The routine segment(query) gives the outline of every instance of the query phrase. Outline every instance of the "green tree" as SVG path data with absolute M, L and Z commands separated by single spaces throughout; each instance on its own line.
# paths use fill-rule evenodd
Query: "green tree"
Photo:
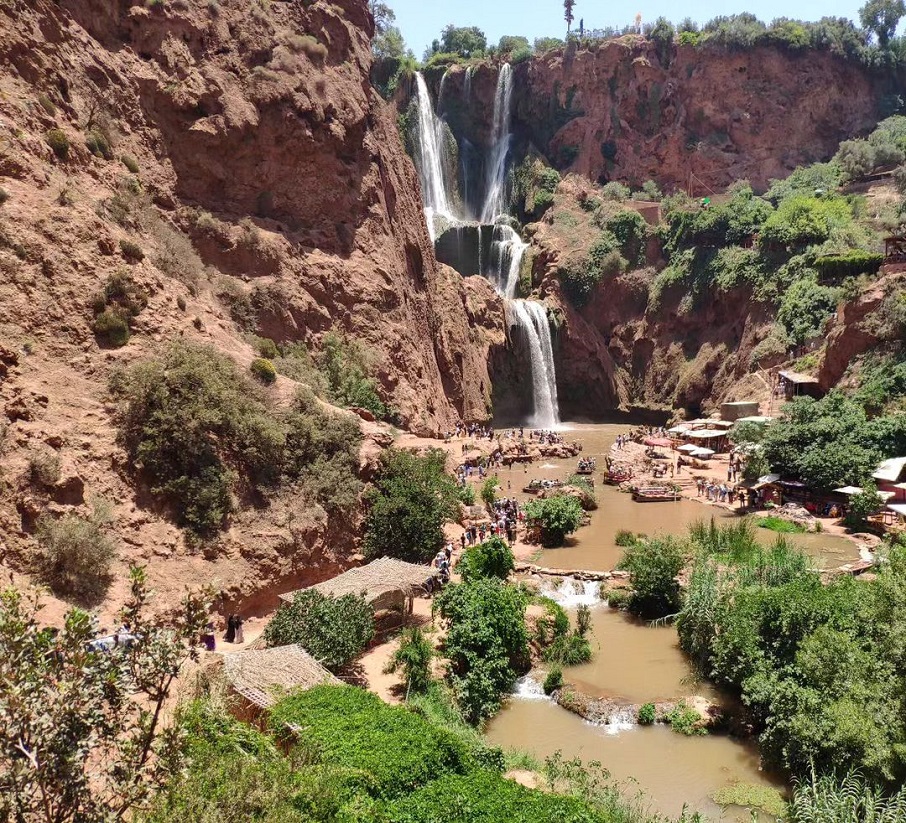
M 465 717 L 474 724 L 499 710 L 502 696 L 510 691 L 518 673 L 526 669 L 528 662 L 528 637 L 525 622 L 526 596 L 519 588 L 507 585 L 495 578 L 483 578 L 475 581 L 448 586 L 437 598 L 435 606 L 439 613 L 449 624 L 444 650 L 450 662 L 450 676 L 457 701 Z
M 632 594 L 629 606 L 630 611 L 647 618 L 658 618 L 677 613 L 680 607 L 680 587 L 676 578 L 684 564 L 683 548 L 675 539 L 667 538 L 652 538 L 637 542 L 626 550 L 620 563 L 620 567 L 630 572 L 632 587 Z
M 565 42 L 561 39 L 552 37 L 541 37 L 534 40 L 534 51 L 539 54 L 552 50 L 563 47 Z
M 482 56 L 487 49 L 487 42 L 486 35 L 477 27 L 456 27 L 451 23 L 442 30 L 440 44 L 440 52 L 452 54 L 457 54 L 464 58 L 477 57 Z
M 323 595 L 315 589 L 306 589 L 297 593 L 292 602 L 282 604 L 264 630 L 264 639 L 270 647 L 299 644 L 327 668 L 334 671 L 340 669 L 361 653 L 374 636 L 374 610 L 361 595 L 347 594 L 336 598 Z
M 395 650 L 385 670 L 388 673 L 402 672 L 407 685 L 407 692 L 424 693 L 428 688 L 431 682 L 431 662 L 434 655 L 434 649 L 430 642 L 424 635 L 419 627 L 414 627 L 405 631 L 401 638 L 399 647 Z
M 441 450 L 434 449 L 423 456 L 397 450 L 390 450 L 382 456 L 380 471 L 372 489 L 366 493 L 367 512 L 364 541 L 366 550 L 370 557 L 391 556 L 415 562 L 429 561 L 444 544 L 443 524 L 458 512 L 459 491 L 454 481 L 445 471 L 446 454 Z
M 5 820 L 63 823 L 128 820 L 150 796 L 180 771 L 182 756 L 181 738 L 173 728 L 164 726 L 164 707 L 184 661 L 197 658 L 197 639 L 207 619 L 207 604 L 201 596 L 187 596 L 172 621 L 147 617 L 150 595 L 143 570 L 134 567 L 130 573 L 131 593 L 121 616 L 130 626 L 130 639 L 108 650 L 92 647 L 95 630 L 89 614 L 76 608 L 66 614 L 61 631 L 40 626 L 36 618 L 39 603 L 27 602 L 22 592 L 11 588 L 0 593 L 0 738 L 0 816 Z
M 860 8 L 859 15 L 862 26 L 875 34 L 881 47 L 886 47 L 889 43 L 895 32 L 900 19 L 906 14 L 906 5 L 903 0 L 869 0 L 866 4 Z
M 546 547 L 554 547 L 561 546 L 567 536 L 575 531 L 581 523 L 583 514 L 581 504 L 577 498 L 565 495 L 557 495 L 548 499 L 531 501 L 524 506 L 525 519 L 529 528 L 537 531 L 541 544 Z
M 513 553 L 506 541 L 498 537 L 490 537 L 484 542 L 468 548 L 462 556 L 456 567 L 465 582 L 493 576 L 504 581 L 515 568 L 515 562 Z
M 501 36 L 498 46 L 498 53 L 502 55 L 507 55 L 522 50 L 531 48 L 529 41 L 526 37 L 520 36 Z
M 497 489 L 499 488 L 500 484 L 498 479 L 494 477 L 489 477 L 484 482 L 481 489 L 480 496 L 485 505 L 489 507 L 493 506 L 496 499 Z
M 879 493 L 875 482 L 868 481 L 862 487 L 863 491 L 850 497 L 846 520 L 846 525 L 852 529 L 858 529 L 864 527 L 868 520 L 869 516 L 876 514 L 883 508 L 885 500 Z

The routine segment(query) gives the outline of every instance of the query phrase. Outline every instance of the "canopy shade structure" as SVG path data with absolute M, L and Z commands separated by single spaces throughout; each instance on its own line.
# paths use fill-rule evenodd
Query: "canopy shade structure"
M 790 383 L 797 385 L 818 384 L 819 382 L 818 378 L 808 375 L 791 371 L 780 371 L 779 376 Z
M 672 445 L 671 441 L 667 438 L 651 437 L 647 437 L 642 441 L 646 445 L 654 447 L 663 447 L 667 448 Z
M 348 594 L 363 595 L 366 601 L 379 610 L 400 597 L 412 597 L 427 593 L 429 581 L 440 573 L 437 569 L 427 566 L 409 563 L 394 558 L 384 557 L 363 566 L 353 568 L 336 577 L 309 587 L 328 597 L 338 597 Z M 299 591 L 295 591 L 280 595 L 281 599 L 291 603 Z
M 906 457 L 899 457 L 883 461 L 872 475 L 874 479 L 893 483 L 899 481 L 906 470 Z
M 849 496 L 855 495 L 863 493 L 863 489 L 860 487 L 850 486 L 846 486 L 832 490 L 836 493 L 843 494 Z
M 690 452 L 688 453 L 694 452 L 700 448 L 694 444 L 684 444 L 678 448 L 679 451 L 686 452 Z
M 758 416 L 751 416 L 740 418 L 735 422 L 746 422 L 760 424 L 766 424 L 773 421 L 774 417 L 756 415 Z
M 687 437 L 694 439 L 712 439 L 726 436 L 726 431 L 710 429 L 702 429 L 700 430 L 691 431 L 687 433 Z
M 679 434 L 687 432 L 691 428 L 691 424 L 687 423 L 679 424 L 668 429 L 667 431 L 672 434 Z
M 906 504 L 888 504 L 887 508 L 892 511 L 902 516 L 906 517 Z
M 690 454 L 695 457 L 709 457 L 715 454 L 713 450 L 706 448 L 697 448 Z
M 309 689 L 322 684 L 340 684 L 339 680 L 296 643 L 279 647 L 230 653 L 223 656 L 225 676 L 231 688 L 239 695 L 263 710 L 275 704 L 285 693 L 301 689 Z

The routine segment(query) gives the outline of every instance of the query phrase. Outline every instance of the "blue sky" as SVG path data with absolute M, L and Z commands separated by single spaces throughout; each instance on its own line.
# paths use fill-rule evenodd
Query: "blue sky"
M 502 35 L 523 35 L 532 40 L 540 36 L 563 36 L 565 32 L 562 0 L 400 0 L 386 0 L 393 10 L 408 45 L 420 59 L 425 49 L 447 23 L 453 23 L 458 26 L 476 25 L 487 34 L 489 42 L 496 43 Z M 746 2 L 728 2 L 724 0 L 703 0 L 687 4 L 658 0 L 625 5 L 606 3 L 601 0 L 577 0 L 574 14 L 577 22 L 583 17 L 587 29 L 630 24 L 638 11 L 646 23 L 664 15 L 675 23 L 688 16 L 701 23 L 719 15 L 750 11 L 766 22 L 782 16 L 806 20 L 817 20 L 824 16 L 845 17 L 858 21 L 858 10 L 865 0 L 800 0 L 796 3 L 782 0 L 750 0 Z

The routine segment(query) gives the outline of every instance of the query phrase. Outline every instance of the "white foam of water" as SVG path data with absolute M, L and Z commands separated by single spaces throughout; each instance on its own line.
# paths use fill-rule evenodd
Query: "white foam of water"
M 547 463 L 541 465 L 540 468 L 543 469 L 549 470 L 556 469 L 559 467 L 558 466 L 554 464 Z
M 518 699 L 529 700 L 545 700 L 550 699 L 544 693 L 541 682 L 530 676 L 529 674 L 518 679 L 514 687 L 513 696 Z
M 582 581 L 569 577 L 561 579 L 560 584 L 555 586 L 551 581 L 545 580 L 542 584 L 540 593 L 554 601 L 564 608 L 574 608 L 581 605 L 592 606 L 598 606 L 603 604 L 600 593 L 600 583 L 596 581 Z
M 615 712 L 610 716 L 609 721 L 604 727 L 605 732 L 610 735 L 615 735 L 621 732 L 633 729 L 637 725 L 634 713 L 629 709 L 622 709 Z

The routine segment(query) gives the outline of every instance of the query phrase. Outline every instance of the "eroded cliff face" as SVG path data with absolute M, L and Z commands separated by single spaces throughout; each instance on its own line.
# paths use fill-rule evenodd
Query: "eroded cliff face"
M 798 165 L 824 160 L 835 152 L 840 141 L 868 131 L 880 118 L 878 107 L 881 98 L 898 90 L 894 75 L 872 72 L 852 62 L 815 49 L 799 55 L 768 47 L 737 51 L 676 45 L 664 52 L 642 37 L 629 36 L 580 49 L 574 46 L 542 55 L 515 66 L 514 125 L 520 156 L 533 146 L 555 167 L 584 175 L 595 183 L 615 180 L 636 185 L 653 178 L 666 190 L 689 187 L 690 179 L 696 192 L 722 189 L 737 179 L 748 179 L 757 190 L 766 186 L 769 179 L 784 177 Z M 440 94 L 441 109 L 456 134 L 479 146 L 488 144 L 496 79 L 496 69 L 483 64 L 471 70 L 466 93 L 466 69 L 453 67 L 441 85 L 439 76 L 432 75 L 435 92 Z
M 112 371 L 149 355 L 175 337 L 210 344 L 246 368 L 254 355 L 247 332 L 317 348 L 324 333 L 335 328 L 360 341 L 371 355 L 383 396 L 413 431 L 436 434 L 460 419 L 486 419 L 491 398 L 487 349 L 504 342 L 503 313 L 490 286 L 437 264 L 426 232 L 415 172 L 401 145 L 395 115 L 369 86 L 371 20 L 365 0 L 253 3 L 239 0 L 199 3 L 180 0 L 153 5 L 126 0 L 11 0 L 0 6 L 0 181 L 8 199 L 0 211 L 0 341 L 3 345 L 0 398 L 6 417 L 0 497 L 1 563 L 19 572 L 28 572 L 35 550 L 34 525 L 40 513 L 88 512 L 95 497 L 112 503 L 111 531 L 121 549 L 108 606 L 123 598 L 126 562 L 147 562 L 152 582 L 166 601 L 188 584 L 213 581 L 227 604 L 267 605 L 279 590 L 331 574 L 357 551 L 359 518 L 336 519 L 290 494 L 276 495 L 265 507 L 240 510 L 219 542 L 203 551 L 190 550 L 165 514 L 135 485 L 133 472 L 118 444 L 107 387 Z M 92 300 L 112 274 L 125 271 L 149 297 L 126 347 L 102 350 L 92 332 Z M 61 480 L 38 491 L 29 480 L 29 460 L 44 449 L 56 453 L 62 464 Z M 363 472 L 390 441 L 386 429 L 366 425 Z M 297 385 L 281 377 L 272 392 L 276 404 L 288 402 Z M 66 137 L 69 152 L 52 150 L 48 134 L 58 128 Z M 119 241 L 140 246 L 144 259 L 128 258 Z

